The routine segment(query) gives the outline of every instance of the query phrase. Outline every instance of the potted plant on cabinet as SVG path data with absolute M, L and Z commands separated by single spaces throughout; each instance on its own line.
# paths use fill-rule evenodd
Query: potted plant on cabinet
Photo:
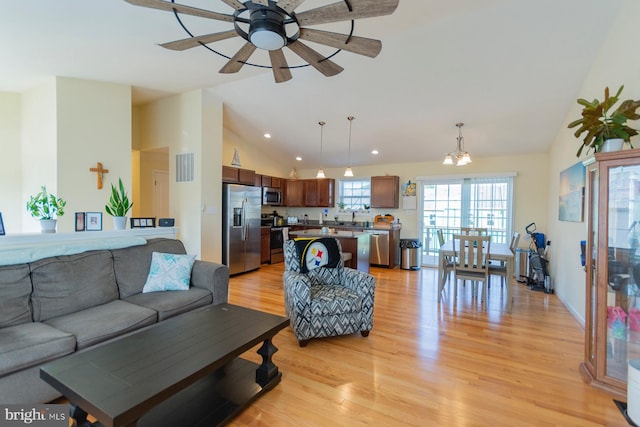
M 596 99 L 590 102 L 581 98 L 576 101 L 583 106 L 582 117 L 570 123 L 567 128 L 579 127 L 574 134 L 578 139 L 586 131 L 583 141 L 576 154 L 579 157 L 585 147 L 596 152 L 605 151 L 613 151 L 617 148 L 609 149 L 604 143 L 613 140 L 617 140 L 614 144 L 618 144 L 620 150 L 624 142 L 631 144 L 630 138 L 638 134 L 637 130 L 627 126 L 627 120 L 640 120 L 640 115 L 635 112 L 640 105 L 640 100 L 624 100 L 613 112 L 609 112 L 619 100 L 624 86 L 621 86 L 614 96 L 610 96 L 609 87 L 605 88 L 603 102 Z
M 41 191 L 34 196 L 31 195 L 26 205 L 27 210 L 33 218 L 40 220 L 41 228 L 41 233 L 56 233 L 57 217 L 60 217 L 64 215 L 64 208 L 66 205 L 66 201 L 53 195 L 48 193 L 45 186 L 41 186 Z
M 118 183 L 118 189 L 111 183 L 111 195 L 108 203 L 105 207 L 106 212 L 114 218 L 114 229 L 119 230 L 124 230 L 126 227 L 126 222 L 127 218 L 126 215 L 133 205 L 130 201 L 127 195 L 123 184 L 120 177 Z

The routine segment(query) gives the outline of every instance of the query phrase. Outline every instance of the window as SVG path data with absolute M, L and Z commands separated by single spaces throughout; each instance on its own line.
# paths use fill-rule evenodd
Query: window
M 340 180 L 340 192 L 339 203 L 340 209 L 357 210 L 365 209 L 365 205 L 370 206 L 371 188 L 370 179 L 357 179 L 355 180 Z
M 513 176 L 498 176 L 492 177 L 462 178 L 446 180 L 422 180 L 422 235 L 424 259 L 426 264 L 436 264 L 439 246 L 437 235 L 437 229 L 442 229 L 445 240 L 450 240 L 463 227 L 474 227 L 487 228 L 493 242 L 508 243 L 512 233 L 513 195 Z

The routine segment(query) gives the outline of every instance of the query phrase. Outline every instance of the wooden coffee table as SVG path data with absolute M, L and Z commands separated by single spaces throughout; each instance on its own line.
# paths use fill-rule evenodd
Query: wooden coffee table
M 272 338 L 290 323 L 287 318 L 227 304 L 220 304 L 210 308 L 181 315 L 119 339 L 81 351 L 44 365 L 40 371 L 41 378 L 61 392 L 71 403 L 71 415 L 79 425 L 91 425 L 86 420 L 88 412 L 99 421 L 93 425 L 113 427 L 120 426 L 211 426 L 224 424 L 260 395 L 280 383 L 281 374 L 271 359 L 277 349 L 272 343 Z M 261 365 L 237 357 L 262 342 L 262 346 L 258 351 L 262 358 Z

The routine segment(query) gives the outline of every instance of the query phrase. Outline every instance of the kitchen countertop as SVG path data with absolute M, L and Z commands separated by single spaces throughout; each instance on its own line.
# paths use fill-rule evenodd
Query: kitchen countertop
M 323 224 L 319 224 L 316 220 L 315 224 L 311 222 L 306 224 L 302 223 L 292 224 L 286 224 L 283 226 L 290 227 L 312 227 L 316 227 L 319 229 L 324 226 L 328 227 L 332 229 L 341 230 L 359 230 L 401 230 L 401 224 L 392 224 L 389 228 L 385 227 L 374 227 L 372 223 L 367 227 L 363 222 L 359 222 L 354 225 L 348 222 L 342 223 L 336 223 L 333 221 L 324 222 Z
M 289 234 L 294 235 L 300 237 L 327 237 L 350 238 L 357 238 L 362 235 L 366 235 L 366 233 L 359 231 L 339 230 L 331 229 L 329 233 L 323 233 L 321 229 L 311 229 L 295 231 L 290 231 Z

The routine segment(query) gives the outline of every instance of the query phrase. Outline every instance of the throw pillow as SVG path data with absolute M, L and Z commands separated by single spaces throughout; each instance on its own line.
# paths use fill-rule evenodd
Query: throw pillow
M 309 239 L 299 238 L 294 240 L 300 261 L 301 273 L 306 273 L 314 269 L 321 267 L 336 268 L 341 258 L 336 238 L 313 238 Z
M 195 261 L 195 255 L 184 255 L 156 252 L 152 252 L 152 259 L 149 273 L 142 292 L 144 293 L 177 290 L 188 290 L 189 288 L 192 267 Z

